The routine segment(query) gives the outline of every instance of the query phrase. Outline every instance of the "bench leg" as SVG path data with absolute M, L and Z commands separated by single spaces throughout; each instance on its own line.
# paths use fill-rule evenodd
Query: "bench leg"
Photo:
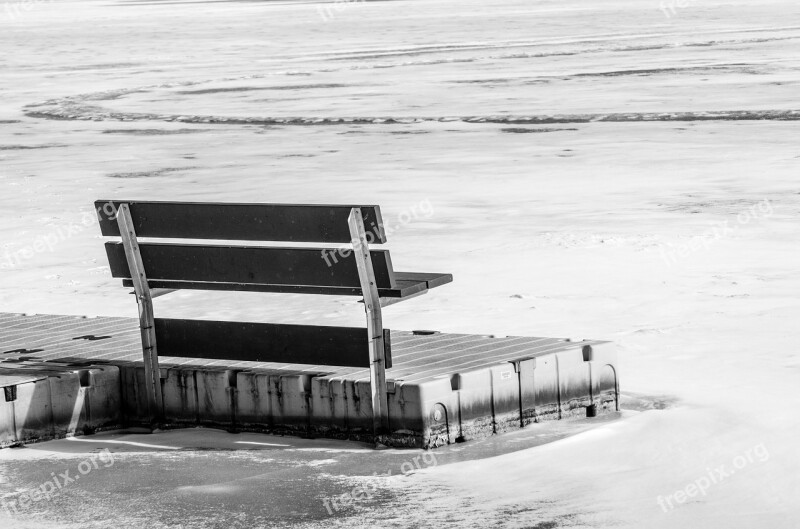
M 385 364 L 385 346 L 383 336 L 382 317 L 379 302 L 373 302 L 373 309 L 366 308 L 367 321 L 370 339 L 370 373 L 373 410 L 373 428 L 376 435 L 389 432 L 388 411 L 388 403 L 386 387 Z
M 357 263 L 364 301 L 369 339 L 371 387 L 373 414 L 373 428 L 376 439 L 378 435 L 388 433 L 389 429 L 388 405 L 385 370 L 385 348 L 381 305 L 376 282 L 361 212 L 359 208 L 352 208 L 349 218 L 350 231 L 353 244 L 353 252 Z
M 139 321 L 143 350 L 143 358 L 146 383 L 146 394 L 150 419 L 151 423 L 156 424 L 162 422 L 163 410 L 163 403 L 155 331 L 155 322 L 152 296 L 147 279 L 128 203 L 119 205 L 117 213 L 117 220 L 137 300 L 139 312 Z
M 139 319 L 143 350 L 143 357 L 149 415 L 151 423 L 156 424 L 162 422 L 163 401 L 158 357 L 155 339 L 154 312 L 151 298 L 145 296 L 141 297 L 137 296 L 137 300 L 139 308 Z

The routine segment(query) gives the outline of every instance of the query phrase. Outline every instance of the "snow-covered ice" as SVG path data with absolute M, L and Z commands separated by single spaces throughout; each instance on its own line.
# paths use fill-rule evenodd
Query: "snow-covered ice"
M 620 346 L 622 390 L 634 405 L 624 416 L 551 443 L 469 461 L 448 461 L 406 477 L 381 478 L 387 501 L 295 525 L 572 527 L 797 527 L 800 522 L 798 355 L 800 196 L 800 5 L 784 0 L 519 1 L 265 2 L 47 1 L 0 4 L 0 307 L 2 311 L 135 316 L 135 303 L 108 273 L 99 230 L 89 217 L 95 198 L 180 199 L 268 202 L 379 203 L 392 230 L 390 240 L 396 269 L 451 272 L 455 283 L 386 310 L 386 325 L 396 329 L 434 328 L 442 331 L 610 339 Z M 157 313 L 179 316 L 360 325 L 364 315 L 354 299 L 191 292 L 156 299 Z M 74 489 L 101 522 L 113 521 L 115 500 L 141 493 L 143 472 L 113 474 L 130 487 Z M 136 459 L 153 470 L 170 456 L 178 473 L 169 499 L 185 487 L 213 485 L 208 476 L 192 481 L 190 450 Z M 36 511 L 37 520 L 79 524 L 79 512 L 55 501 Z M 674 495 L 723 466 L 735 472 L 679 503 Z M 47 474 L 61 466 L 36 460 L 13 464 L 3 450 L 0 465 Z M 151 527 L 179 523 L 135 501 L 124 504 L 154 517 Z M 275 474 L 293 483 L 307 472 L 330 472 L 328 463 Z M 206 526 L 249 526 L 245 519 L 222 515 Z M 196 497 L 211 500 L 232 490 L 221 484 Z M 180 437 L 180 448 L 200 446 L 196 436 Z M 245 493 L 241 512 L 259 500 Z M 296 492 L 308 503 L 314 487 Z M 283 443 L 265 435 L 251 443 Z M 320 452 L 320 461 L 343 457 Z

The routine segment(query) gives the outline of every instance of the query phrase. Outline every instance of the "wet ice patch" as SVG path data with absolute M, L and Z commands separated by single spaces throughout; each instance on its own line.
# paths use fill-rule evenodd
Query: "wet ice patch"
M 543 133 L 563 131 L 576 131 L 580 129 L 574 128 L 502 128 L 500 132 L 509 133 L 521 134 L 532 133 Z
M 346 87 L 349 85 L 332 83 L 324 84 L 285 85 L 281 86 L 265 86 L 261 87 L 257 86 L 227 87 L 179 91 L 176 93 L 187 95 L 204 95 L 221 93 L 236 92 L 264 91 L 271 90 L 297 90 L 316 89 L 339 88 Z
M 734 199 L 721 199 L 709 198 L 705 199 L 691 195 L 685 195 L 685 199 L 660 203 L 657 205 L 664 208 L 668 211 L 695 214 L 701 213 L 722 214 L 735 214 L 758 205 L 763 199 L 736 198 Z
M 679 401 L 678 397 L 667 395 L 649 395 L 628 392 L 620 394 L 620 408 L 631 411 L 636 411 L 663 410 L 674 407 Z
M 0 145 L 0 151 L 13 150 L 32 150 L 53 148 L 66 147 L 68 145 L 58 144 L 44 144 L 42 145 Z
M 211 129 L 191 129 L 184 128 L 180 129 L 175 129 L 171 130 L 167 129 L 108 129 L 103 131 L 104 134 L 127 134 L 139 136 L 149 136 L 172 135 L 190 134 L 197 133 L 207 132 Z
M 110 178 L 119 178 L 123 179 L 136 178 L 147 178 L 163 176 L 170 173 L 194 169 L 194 167 L 186 167 L 182 168 L 167 168 L 150 171 L 132 172 L 128 172 L 112 173 L 105 176 Z
M 304 462 L 303 464 L 307 466 L 320 466 L 324 465 L 335 464 L 339 462 L 335 459 L 323 459 L 319 460 L 315 460 Z

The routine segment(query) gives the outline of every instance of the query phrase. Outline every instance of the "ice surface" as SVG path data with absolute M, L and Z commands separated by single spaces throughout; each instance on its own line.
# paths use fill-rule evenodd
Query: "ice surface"
M 387 512 L 374 506 L 337 520 L 347 524 L 538 527 L 796 527 L 800 521 L 798 355 L 800 198 L 798 124 L 800 6 L 790 1 L 490 1 L 402 0 L 391 2 L 35 2 L 0 6 L 0 261 L 0 311 L 135 315 L 133 300 L 108 274 L 99 231 L 87 214 L 98 197 L 283 202 L 359 202 L 380 204 L 392 229 L 390 245 L 397 270 L 453 272 L 454 283 L 385 311 L 387 327 L 503 335 L 571 336 L 614 340 L 620 347 L 622 390 L 676 402 L 668 410 L 650 410 L 549 445 L 481 461 L 441 465 L 398 481 Z M 155 308 L 162 315 L 302 323 L 361 324 L 362 311 L 354 299 L 193 292 L 160 297 Z M 761 445 L 770 454 L 666 512 L 656 502 Z M 412 215 L 427 200 L 434 213 Z

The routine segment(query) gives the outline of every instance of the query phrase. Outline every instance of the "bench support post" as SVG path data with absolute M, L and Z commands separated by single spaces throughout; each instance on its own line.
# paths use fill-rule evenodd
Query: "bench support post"
M 149 414 L 151 422 L 156 423 L 161 422 L 163 406 L 159 364 L 156 344 L 153 302 L 137 240 L 132 218 L 128 204 L 124 203 L 119 206 L 116 216 L 133 284 L 139 311 L 139 320 L 143 350 L 143 356 L 146 385 L 146 392 Z
M 389 429 L 387 392 L 385 370 L 385 350 L 381 304 L 372 264 L 366 232 L 360 208 L 353 208 L 348 219 L 353 247 L 353 252 L 357 263 L 366 314 L 369 339 L 370 361 L 370 373 L 373 416 L 373 428 L 376 436 L 388 433 Z

